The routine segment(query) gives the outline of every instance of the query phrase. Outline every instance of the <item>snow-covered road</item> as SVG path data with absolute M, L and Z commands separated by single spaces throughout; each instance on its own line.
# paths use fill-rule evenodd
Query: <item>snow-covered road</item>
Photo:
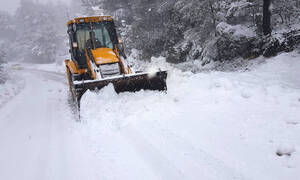
M 19 69 L 25 81 L 23 90 L 0 110 L 0 179 L 49 179 L 53 180 L 68 179 L 156 179 L 189 179 L 218 180 L 223 179 L 252 180 L 276 180 L 297 179 L 300 175 L 300 59 L 297 53 L 281 55 L 266 62 L 256 60 L 262 64 L 251 67 L 251 71 L 241 72 L 212 72 L 195 74 L 181 72 L 175 69 L 169 69 L 168 93 L 143 91 L 136 93 L 128 93 L 116 94 L 110 85 L 97 93 L 87 92 L 82 99 L 81 122 L 76 122 L 69 103 L 68 90 L 64 75 L 38 70 Z
M 25 81 L 24 89 L 11 101 L 6 106 L 0 110 L 0 179 L 11 180 L 26 180 L 83 179 L 93 179 L 94 172 L 89 157 L 89 153 L 81 135 L 72 128 L 75 122 L 68 103 L 68 97 L 66 93 L 66 86 L 64 76 L 42 71 L 28 70 L 22 70 L 21 73 Z

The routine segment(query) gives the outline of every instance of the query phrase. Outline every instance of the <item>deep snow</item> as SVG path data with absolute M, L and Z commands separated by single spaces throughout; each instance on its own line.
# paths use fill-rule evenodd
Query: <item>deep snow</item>
M 262 180 L 293 179 L 300 176 L 300 137 L 299 133 L 300 127 L 300 57 L 298 53 L 282 54 L 277 57 L 270 59 L 259 58 L 249 67 L 250 71 L 240 72 L 213 72 L 194 74 L 187 72 L 183 73 L 167 65 L 165 67 L 169 69 L 168 88 L 167 94 L 158 92 L 143 91 L 136 93 L 128 93 L 116 94 L 110 85 L 98 93 L 90 92 L 86 93 L 82 100 L 82 114 L 83 126 L 86 130 L 86 134 L 99 160 L 100 179 L 106 179 L 108 174 L 111 179 L 258 179 Z M 277 152 L 289 152 L 282 156 L 278 156 Z
M 169 70 L 168 93 L 146 91 L 116 94 L 110 85 L 98 92 L 88 92 L 83 96 L 81 104 L 81 122 L 76 122 L 76 115 L 72 114 L 72 108 L 65 76 L 57 67 L 20 65 L 11 69 L 19 73 L 24 83 L 21 92 L 0 108 L 0 179 L 71 179 L 202 179 L 206 180 L 235 179 L 285 180 L 300 178 L 300 70 L 300 53 L 283 54 L 271 59 L 258 58 L 244 72 L 208 72 L 195 74 L 181 71 L 157 60 L 145 68 L 162 67 Z

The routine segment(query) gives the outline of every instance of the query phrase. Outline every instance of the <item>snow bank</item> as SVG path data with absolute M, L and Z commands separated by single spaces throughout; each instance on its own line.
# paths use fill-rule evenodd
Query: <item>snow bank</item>
M 187 72 L 181 72 L 169 66 L 168 92 L 142 91 L 135 93 L 127 93 L 116 94 L 111 85 L 97 92 L 87 92 L 82 99 L 81 113 L 84 124 L 84 130 L 99 161 L 99 167 L 104 178 L 110 177 L 126 179 L 177 179 L 278 179 L 282 180 L 293 179 L 300 176 L 300 88 L 300 73 L 298 69 L 300 65 L 299 53 L 285 53 L 271 59 L 264 59 L 264 62 L 252 66 L 250 71 L 244 72 L 213 72 L 194 74 Z M 278 153 L 289 154 L 288 156 L 278 156 Z
M 20 92 L 21 92 L 24 86 L 24 81 L 18 74 L 14 72 L 6 65 L 5 67 L 6 71 L 9 75 L 9 77 L 5 82 L 4 84 L 0 84 L 0 108 L 6 104 L 8 102 Z M 14 70 L 17 70 L 21 67 L 17 66 L 13 66 Z
M 21 91 L 23 86 L 24 86 L 24 82 L 22 81 L 7 80 L 4 84 L 0 84 L 0 107 L 1 107 L 7 103 L 9 101 Z

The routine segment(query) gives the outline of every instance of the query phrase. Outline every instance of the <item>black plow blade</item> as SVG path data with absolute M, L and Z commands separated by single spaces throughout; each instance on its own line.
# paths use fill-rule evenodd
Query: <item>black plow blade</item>
M 167 77 L 167 72 L 165 71 L 160 71 L 152 74 L 144 73 L 140 73 L 129 75 L 120 76 L 101 80 L 97 80 L 81 82 L 74 83 L 74 88 L 76 93 L 77 99 L 79 103 L 82 96 L 87 90 L 99 90 L 111 83 L 113 84 L 114 88 L 117 93 L 126 92 L 134 92 L 139 91 L 143 89 L 145 90 L 149 90 L 166 91 L 167 89 L 166 81 Z

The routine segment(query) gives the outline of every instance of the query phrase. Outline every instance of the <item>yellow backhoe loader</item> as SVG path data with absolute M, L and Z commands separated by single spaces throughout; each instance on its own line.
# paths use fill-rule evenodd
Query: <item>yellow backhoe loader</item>
M 69 85 L 73 97 L 79 106 L 82 95 L 88 90 L 98 90 L 106 86 L 111 83 L 117 93 L 127 91 L 134 92 L 143 89 L 165 91 L 167 90 L 166 81 L 167 75 L 167 71 L 158 71 L 154 73 L 149 73 L 133 72 L 130 66 L 127 62 L 123 46 L 120 39 L 118 38 L 114 22 L 111 16 L 99 16 L 95 17 L 82 17 L 71 20 L 67 23 L 70 47 L 71 60 L 65 60 L 67 74 Z

